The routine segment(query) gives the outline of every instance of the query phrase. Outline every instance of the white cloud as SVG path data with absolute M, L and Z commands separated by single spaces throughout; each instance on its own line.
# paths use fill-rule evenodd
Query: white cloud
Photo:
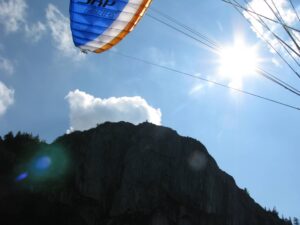
M 25 27 L 25 31 L 27 38 L 33 41 L 34 42 L 36 42 L 40 40 L 42 36 L 46 33 L 46 27 L 42 22 L 38 21 L 38 22 L 32 25 L 31 26 L 26 24 Z
M 0 81 L 0 116 L 4 115 L 8 107 L 14 103 L 14 90 L 7 87 Z
M 51 33 L 57 49 L 61 51 L 65 56 L 71 57 L 74 59 L 78 60 L 84 58 L 84 54 L 83 54 L 78 50 L 75 48 L 72 39 L 69 22 L 69 19 L 61 13 L 59 9 L 55 6 L 51 4 L 49 4 L 47 9 L 46 11 L 46 15 L 48 26 L 50 27 Z
M 69 132 L 76 130 L 86 130 L 104 122 L 108 121 L 113 122 L 123 121 L 130 122 L 134 124 L 138 124 L 147 120 L 149 122 L 159 125 L 161 124 L 161 117 L 162 115 L 160 109 L 156 109 L 151 106 L 142 98 L 138 96 L 134 97 L 121 97 L 119 98 L 113 97 L 106 99 L 97 98 L 91 95 L 86 93 L 79 90 L 75 90 L 70 92 L 66 97 L 69 103 L 70 109 L 70 127 Z
M 68 17 L 64 16 L 57 7 L 52 4 L 49 4 L 46 10 L 46 16 L 47 24 L 45 24 L 40 21 L 33 23 L 29 23 L 27 19 L 27 9 L 29 8 L 25 0 L 0 0 L 0 26 L 2 25 L 7 33 L 11 33 L 21 31 L 30 41 L 35 42 L 39 41 L 43 35 L 47 32 L 47 29 L 50 29 L 52 37 L 54 41 L 56 48 L 63 53 L 63 55 L 70 57 L 76 60 L 82 59 L 86 56 L 79 51 L 79 50 L 75 48 L 72 39 Z
M 0 24 L 2 24 L 7 32 L 14 32 L 20 29 L 25 21 L 27 5 L 25 1 L 26 0 L 0 0 Z
M 11 61 L 5 58 L 0 55 L 0 70 L 1 70 L 10 75 L 14 73 L 14 67 Z
M 43 35 L 46 31 L 46 27 L 43 23 L 39 21 L 33 24 L 29 24 L 26 17 L 27 17 L 27 12 L 28 6 L 25 0 L 0 0 L 0 22 L 4 27 L 5 31 L 8 33 L 12 33 L 17 31 L 21 31 L 24 32 L 27 38 L 34 42 L 37 42 Z
M 291 24 L 296 21 L 297 18 L 290 4 L 287 0 L 275 0 L 277 1 L 271 0 L 262 1 L 260 0 L 253 0 L 249 2 L 247 6 L 249 10 L 254 11 L 261 15 L 263 15 L 271 19 L 276 20 L 277 20 L 276 17 L 273 12 L 277 12 L 277 10 L 278 10 L 283 19 L 287 24 Z M 273 3 L 273 1 L 276 5 L 276 8 Z M 273 23 L 273 25 L 277 25 L 275 24 Z
M 245 17 L 249 20 L 252 25 L 251 29 L 252 28 L 257 35 L 259 37 L 263 39 L 268 41 L 275 49 L 283 54 L 288 54 L 283 51 L 284 50 L 279 40 L 271 33 L 273 32 L 297 51 L 296 47 L 282 26 L 267 19 L 261 18 L 265 23 L 265 24 L 269 26 L 270 30 L 269 30 L 262 24 L 256 20 L 260 17 L 252 13 L 250 14 L 245 11 L 244 12 Z M 265 16 L 273 20 L 278 20 L 272 11 L 276 12 L 278 10 L 286 24 L 293 27 L 296 23 L 298 21 L 297 17 L 290 4 L 287 0 L 267 0 L 266 2 L 261 0 L 251 0 L 247 5 L 247 10 L 254 11 L 261 15 Z M 271 52 L 275 53 L 274 49 L 269 46 Z M 295 36 L 300 36 L 298 33 L 294 33 Z M 273 3 L 273 1 L 276 5 L 276 9 Z M 270 6 L 272 9 L 271 11 Z

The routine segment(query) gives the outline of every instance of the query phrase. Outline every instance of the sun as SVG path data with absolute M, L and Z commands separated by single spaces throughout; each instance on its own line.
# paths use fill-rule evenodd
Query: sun
M 258 56 L 257 46 L 250 46 L 246 44 L 241 38 L 235 41 L 234 45 L 226 47 L 221 50 L 219 54 L 219 64 L 220 64 L 218 72 L 220 76 L 224 77 L 230 80 L 230 82 L 234 87 L 238 86 L 240 88 L 242 85 L 243 78 L 247 76 L 251 76 L 256 74 L 255 72 L 257 69 L 260 60 Z

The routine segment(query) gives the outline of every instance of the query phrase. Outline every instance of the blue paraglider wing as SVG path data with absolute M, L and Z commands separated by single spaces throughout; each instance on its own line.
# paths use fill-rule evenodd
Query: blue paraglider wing
M 149 6 L 152 0 L 70 0 L 70 17 L 72 36 L 75 45 L 84 51 L 90 51 L 98 53 L 105 51 L 109 49 L 118 43 L 132 30 L 142 17 Z

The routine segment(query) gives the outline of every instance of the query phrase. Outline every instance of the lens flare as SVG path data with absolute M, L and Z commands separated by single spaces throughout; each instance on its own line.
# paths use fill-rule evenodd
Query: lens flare
M 18 186 L 25 189 L 29 187 L 32 188 L 43 189 L 48 187 L 51 182 L 56 182 L 64 177 L 68 174 L 69 168 L 70 159 L 65 148 L 58 144 L 54 144 L 50 146 L 45 145 L 32 150 L 31 154 L 28 154 L 19 165 L 17 165 L 13 178 L 16 183 L 18 183 Z
M 28 177 L 28 173 L 26 172 L 24 172 L 20 174 L 16 177 L 15 181 L 16 179 L 16 182 L 19 182 L 26 179 Z
M 51 166 L 52 162 L 51 158 L 47 156 L 45 156 L 38 158 L 36 161 L 35 168 L 39 170 L 45 170 L 49 168 Z
M 196 150 L 190 156 L 188 160 L 190 166 L 193 170 L 198 171 L 205 169 L 205 168 L 207 164 L 207 158 L 205 154 L 203 152 Z

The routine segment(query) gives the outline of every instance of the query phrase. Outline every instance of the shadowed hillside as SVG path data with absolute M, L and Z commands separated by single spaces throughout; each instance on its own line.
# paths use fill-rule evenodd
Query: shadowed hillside
M 176 132 L 168 128 L 160 127 L 147 123 L 136 126 L 128 123 L 106 123 L 88 131 L 74 133 L 60 137 L 53 143 L 49 145 L 29 135 L 19 133 L 15 136 L 8 134 L 0 140 L 0 164 L 1 168 L 0 197 L 0 224 L 31 224 L 92 225 L 96 224 L 111 225 L 245 225 L 291 225 L 291 221 L 279 219 L 276 211 L 266 211 L 261 207 L 248 195 L 247 191 L 242 190 L 237 187 L 233 178 L 221 170 L 202 144 L 194 139 L 179 136 Z

